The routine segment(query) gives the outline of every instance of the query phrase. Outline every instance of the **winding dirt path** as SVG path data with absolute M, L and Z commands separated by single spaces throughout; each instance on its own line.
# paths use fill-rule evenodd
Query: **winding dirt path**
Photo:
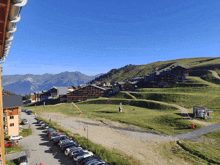
M 218 79 L 220 79 L 220 78 L 217 72 L 212 70 L 208 70 L 213 73 L 211 74 Z

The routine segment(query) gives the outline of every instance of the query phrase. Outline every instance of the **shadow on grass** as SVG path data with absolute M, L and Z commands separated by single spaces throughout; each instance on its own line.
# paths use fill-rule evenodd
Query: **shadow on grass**
M 19 165 L 19 163 L 18 159 L 14 159 L 10 161 L 6 161 L 6 164 L 11 165 Z

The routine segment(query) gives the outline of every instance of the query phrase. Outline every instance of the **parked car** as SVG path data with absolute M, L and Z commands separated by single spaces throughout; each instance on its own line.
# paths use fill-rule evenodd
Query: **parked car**
M 106 165 L 105 161 L 100 159 L 92 159 L 94 160 L 87 161 L 85 160 L 81 162 L 81 165 Z
M 5 141 L 4 144 L 5 147 L 9 147 L 16 146 L 19 144 L 15 141 Z
M 72 146 L 72 147 L 67 148 L 64 153 L 67 157 L 68 156 L 70 152 L 74 151 L 75 150 L 81 150 L 79 149 L 83 150 L 82 149 L 81 147 Z
M 45 122 L 41 121 L 38 123 L 40 125 Z
M 40 123 L 41 127 L 46 123 L 42 122 Z
M 80 162 L 84 160 L 84 158 L 90 157 L 94 155 L 93 154 L 92 152 L 83 152 L 78 154 L 77 154 L 73 156 L 73 160 L 75 164 L 79 164 Z
M 49 140 L 54 140 L 52 139 L 58 136 L 60 136 L 60 134 L 56 133 L 52 134 L 49 138 Z
M 100 163 L 104 163 L 106 162 L 102 160 L 97 156 L 90 156 L 92 157 L 88 157 L 83 160 L 80 164 L 83 165 L 90 165 Z
M 72 142 L 74 140 L 67 138 L 66 139 L 60 140 L 58 144 L 60 146 L 65 143 L 67 143 L 71 141 Z
M 50 140 L 50 136 L 53 136 L 51 135 L 56 134 L 61 135 L 62 133 L 56 131 L 52 132 L 48 135 L 48 136 Z
M 32 111 L 28 111 L 27 113 L 28 115 L 32 115 L 34 113 Z
M 27 119 L 23 119 L 23 123 L 26 124 L 28 124 L 28 120 Z
M 69 156 L 70 159 L 73 159 L 73 155 L 74 156 L 80 153 L 85 152 L 89 152 L 89 151 L 85 149 L 86 150 L 80 149 L 75 149 L 71 151 L 68 156 Z
M 23 136 L 16 135 L 14 136 L 10 136 L 9 140 L 18 140 L 23 139 Z
M 47 131 L 47 136 L 52 132 L 54 132 L 53 128 L 49 128 Z
M 19 165 L 28 165 L 28 163 L 27 156 L 22 156 L 18 158 Z
M 37 123 L 39 123 L 43 120 L 38 120 Z
M 60 148 L 61 148 L 70 143 L 74 142 L 75 143 L 73 140 L 67 140 L 69 141 L 64 141 L 60 144 Z
M 22 109 L 21 112 L 26 112 L 26 109 Z
M 44 129 L 48 129 L 50 127 L 46 124 L 45 123 Z
M 62 146 L 61 149 L 63 152 L 68 148 L 74 146 L 79 147 L 80 145 L 73 141 L 74 142 L 70 142 Z
M 67 136 L 65 135 L 62 135 L 58 136 L 53 139 L 53 143 L 54 145 L 59 143 L 60 140 L 67 139 Z

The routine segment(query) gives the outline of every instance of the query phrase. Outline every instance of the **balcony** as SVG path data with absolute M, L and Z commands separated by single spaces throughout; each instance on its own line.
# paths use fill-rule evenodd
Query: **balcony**
M 4 125 L 7 125 L 7 121 L 4 121 Z

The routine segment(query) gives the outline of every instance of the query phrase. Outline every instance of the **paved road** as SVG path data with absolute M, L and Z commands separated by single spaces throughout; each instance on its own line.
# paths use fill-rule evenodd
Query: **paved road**
M 26 113 L 22 112 L 21 116 L 22 118 L 26 118 L 31 125 L 32 131 L 33 129 L 33 134 L 27 137 L 26 137 L 18 142 L 19 145 L 23 145 L 24 148 L 22 152 L 11 154 L 6 155 L 6 160 L 10 160 L 18 158 L 18 157 L 26 154 L 28 157 L 28 164 L 33 165 L 39 164 L 41 160 L 44 165 L 71 165 L 72 163 L 73 162 L 63 155 L 57 146 L 53 146 L 52 142 L 47 139 L 46 135 L 46 131 L 44 131 L 41 127 L 36 124 L 36 119 L 35 121 L 34 116 L 26 115 Z M 25 126 L 28 127 L 28 125 Z

